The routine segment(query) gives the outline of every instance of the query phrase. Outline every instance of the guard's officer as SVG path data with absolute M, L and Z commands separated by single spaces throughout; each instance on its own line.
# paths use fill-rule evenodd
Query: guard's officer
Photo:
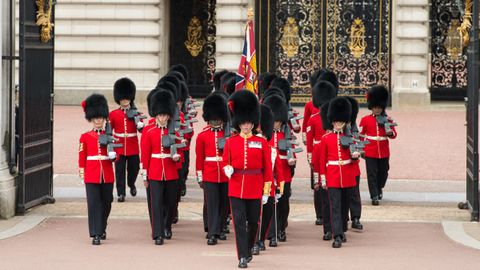
M 271 160 L 271 152 L 270 147 L 265 139 L 253 135 L 252 132 L 259 125 L 260 112 L 258 99 L 253 93 L 247 90 L 241 90 L 235 92 L 230 98 L 228 103 L 229 107 L 233 112 L 233 127 L 240 133 L 229 138 L 226 143 L 223 155 L 224 170 L 226 175 L 230 178 L 229 183 L 229 191 L 230 203 L 232 211 L 238 257 L 239 261 L 238 267 L 243 269 L 247 267 L 252 258 L 252 250 L 257 233 L 259 219 L 260 215 L 261 203 L 268 200 L 273 178 Z
M 105 127 L 109 114 L 107 101 L 103 95 L 93 94 L 81 103 L 85 113 L 85 117 L 93 126 L 92 130 L 81 135 L 79 142 L 79 153 L 78 160 L 80 177 L 85 184 L 87 201 L 89 230 L 90 235 L 93 239 L 91 244 L 96 245 L 101 245 L 100 239 L 106 240 L 106 232 L 107 222 L 110 212 L 113 199 L 113 191 L 114 175 L 112 162 L 116 157 L 116 153 L 112 151 L 108 153 L 106 146 L 100 144 L 100 136 L 105 136 Z
M 208 238 L 207 245 L 213 245 L 217 244 L 217 239 L 226 240 L 226 236 L 222 231 L 227 212 L 228 188 L 228 178 L 226 177 L 222 168 L 222 157 L 225 140 L 224 136 L 225 132 L 224 125 L 228 124 L 228 111 L 226 99 L 222 94 L 217 93 L 213 93 L 206 98 L 203 105 L 203 118 L 208 124 L 206 128 L 197 135 L 195 152 L 196 156 L 196 168 L 197 180 L 200 186 L 204 189 L 207 209 Z
M 180 154 L 171 154 L 171 147 L 164 146 L 162 138 L 169 135 L 168 123 L 173 120 L 172 117 L 174 113 L 176 104 L 170 91 L 160 90 L 153 94 L 150 101 L 151 111 L 152 115 L 155 115 L 155 125 L 142 134 L 141 150 L 142 174 L 144 180 L 144 184 L 149 187 L 150 195 L 152 237 L 155 241 L 156 246 L 164 244 L 164 238 L 171 238 L 172 233 L 171 228 L 173 216 L 172 212 L 175 210 L 176 200 L 178 189 L 178 172 L 176 168 L 176 163 L 180 161 Z
M 120 105 L 120 108 L 113 110 L 110 114 L 109 119 L 117 142 L 122 144 L 122 147 L 116 148 L 118 159 L 115 163 L 116 186 L 117 190 L 118 202 L 124 202 L 126 194 L 125 179 L 127 171 L 127 183 L 130 189 L 131 196 L 136 196 L 137 192 L 135 184 L 139 169 L 140 160 L 139 155 L 139 143 L 137 134 L 137 130 L 141 132 L 144 126 L 144 124 L 140 117 L 141 116 L 136 110 L 134 103 L 136 91 L 136 87 L 133 81 L 128 78 L 121 78 L 114 83 L 114 99 L 116 103 Z M 138 120 L 134 120 L 136 116 Z

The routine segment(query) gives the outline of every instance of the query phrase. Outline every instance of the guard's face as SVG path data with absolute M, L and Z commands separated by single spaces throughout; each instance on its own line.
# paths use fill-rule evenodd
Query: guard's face
M 160 114 L 156 116 L 156 120 L 157 120 L 159 124 L 163 126 L 166 125 L 170 117 L 168 114 Z
M 334 130 L 340 131 L 341 130 L 342 130 L 345 125 L 345 122 L 341 122 L 337 121 L 332 123 L 333 125 Z
M 252 130 L 254 125 L 252 125 L 254 124 L 250 122 L 246 122 L 241 124 L 240 123 L 240 128 L 242 133 L 247 134 L 249 134 Z
M 279 121 L 275 121 L 274 124 L 274 129 L 276 130 L 280 129 L 280 128 L 282 124 L 283 123 Z
M 127 99 L 123 99 L 119 101 L 120 105 L 125 108 L 126 107 L 130 106 L 130 103 L 131 101 Z
M 91 120 L 91 124 L 92 123 L 94 128 L 96 129 L 100 129 L 103 128 L 105 122 L 105 118 L 101 117 L 96 117 Z
M 209 124 L 213 127 L 219 127 L 223 125 L 223 121 L 219 120 L 213 120 L 209 121 Z
M 382 113 L 383 109 L 381 107 L 377 106 L 373 107 L 372 108 L 372 113 L 375 115 L 380 115 Z

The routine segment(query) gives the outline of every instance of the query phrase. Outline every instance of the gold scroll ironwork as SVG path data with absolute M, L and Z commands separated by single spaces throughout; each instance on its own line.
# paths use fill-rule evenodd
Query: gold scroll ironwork
M 458 27 L 458 31 L 459 31 L 462 38 L 462 43 L 463 47 L 462 48 L 468 47 L 470 40 L 470 33 L 469 33 L 472 26 L 472 18 L 473 4 L 473 0 L 466 0 L 465 7 L 465 12 L 460 27 Z
M 453 60 L 457 60 L 462 53 L 463 49 L 463 38 L 461 34 L 458 30 L 460 26 L 459 20 L 457 19 L 452 19 L 449 26 L 445 40 L 444 45 L 447 51 L 447 55 Z
M 283 36 L 280 42 L 280 44 L 285 52 L 286 52 L 288 58 L 294 57 L 298 52 L 299 44 L 299 34 L 298 36 L 299 29 L 296 20 L 292 17 L 288 17 L 286 22 L 283 28 Z
M 367 45 L 365 39 L 365 26 L 363 22 L 360 18 L 356 18 L 353 22 L 350 31 L 350 39 L 348 45 L 352 55 L 357 59 L 364 55 Z
M 188 26 L 187 36 L 187 40 L 184 43 L 187 49 L 193 57 L 197 57 L 202 50 L 204 45 L 205 45 L 205 41 L 202 38 L 202 27 L 199 18 L 195 16 L 193 17 L 192 17 Z
M 43 43 L 46 43 L 50 41 L 52 37 L 51 35 L 54 25 L 52 22 L 52 14 L 53 0 L 36 0 L 36 4 L 38 8 L 37 14 L 36 17 L 36 25 L 41 27 L 40 34 L 40 38 Z

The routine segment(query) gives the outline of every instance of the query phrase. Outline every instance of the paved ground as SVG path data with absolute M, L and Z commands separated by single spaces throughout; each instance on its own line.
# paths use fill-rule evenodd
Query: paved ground
M 314 213 L 305 155 L 300 153 L 296 177 L 293 184 L 292 203 L 287 242 L 274 249 L 269 249 L 249 264 L 249 268 L 258 269 L 370 269 L 374 268 L 389 269 L 476 269 L 480 250 L 480 227 L 478 223 L 469 223 L 469 212 L 457 209 L 457 203 L 465 199 L 465 147 L 464 108 L 458 104 L 451 106 L 433 106 L 431 111 L 392 111 L 391 114 L 399 124 L 399 138 L 392 142 L 392 153 L 390 178 L 380 207 L 370 206 L 365 178 L 361 183 L 363 206 L 362 220 L 366 229 L 362 232 L 347 232 L 348 241 L 340 251 L 332 249 L 329 242 L 321 241 L 321 226 L 313 225 Z M 108 240 L 98 247 L 91 246 L 88 234 L 84 188 L 76 176 L 77 141 L 79 134 L 89 129 L 80 106 L 55 106 L 54 180 L 56 203 L 33 208 L 24 216 L 18 216 L 9 220 L 0 220 L 0 269 L 144 269 L 158 268 L 167 269 L 236 269 L 236 256 L 233 236 L 216 246 L 206 246 L 201 220 L 202 192 L 192 180 L 188 182 L 187 196 L 180 205 L 180 222 L 173 228 L 174 238 L 161 247 L 154 245 L 149 236 L 150 232 L 144 190 L 139 184 L 139 195 L 135 198 L 126 197 L 128 202 L 121 204 L 114 201 L 108 231 Z M 204 125 L 199 122 L 196 126 L 196 132 Z M 368 111 L 362 110 L 360 114 L 364 115 Z

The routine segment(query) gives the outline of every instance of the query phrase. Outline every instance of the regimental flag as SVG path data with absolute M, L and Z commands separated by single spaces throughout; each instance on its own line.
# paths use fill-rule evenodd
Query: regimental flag
M 253 21 L 249 19 L 247 26 L 243 49 L 242 55 L 237 73 L 235 90 L 247 89 L 247 90 L 251 91 L 257 95 L 258 94 L 257 79 L 256 54 Z

